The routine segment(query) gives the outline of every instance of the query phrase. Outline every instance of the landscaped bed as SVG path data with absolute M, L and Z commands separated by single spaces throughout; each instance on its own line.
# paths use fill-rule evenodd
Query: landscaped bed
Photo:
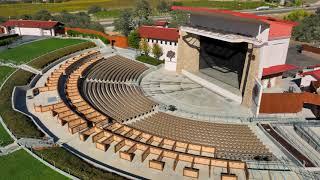
M 165 62 L 161 60 L 159 60 L 157 59 L 149 56 L 143 55 L 139 56 L 135 59 L 137 60 L 144 63 L 150 64 L 156 66 L 161 64 Z
M 115 180 L 119 179 L 124 179 L 124 178 L 120 176 L 113 173 L 103 171 L 103 170 L 96 168 L 93 166 L 84 161 L 78 157 L 70 153 L 66 150 L 62 148 L 58 147 L 57 147 L 47 149 L 41 150 L 34 151 L 38 156 L 43 157 L 46 161 L 50 162 L 54 162 L 56 167 L 66 172 L 69 172 L 73 175 L 80 178 L 81 179 L 111 179 Z
M 16 179 L 26 179 L 35 180 L 40 179 L 38 180 L 48 179 L 57 180 L 68 179 L 68 178 L 55 171 L 43 164 L 41 162 L 34 158 L 24 150 L 19 150 L 15 152 L 5 156 L 0 156 L 0 179 Z
M 34 74 L 21 70 L 17 71 L 11 75 L 10 79 L 4 84 L 1 91 L 0 92 L 0 114 L 3 120 L 7 126 L 14 135 L 18 137 L 42 137 L 43 133 L 37 129 L 37 127 L 33 124 L 32 120 L 22 114 L 17 112 L 12 109 L 11 98 L 12 93 L 15 86 L 22 86 L 28 84 L 29 81 L 33 75 Z
M 85 42 L 87 42 L 86 40 L 76 39 L 67 39 L 49 38 L 51 39 L 46 39 L 37 41 L 19 46 L 14 48 L 3 51 L 0 54 L 0 59 L 7 61 L 12 62 L 16 64 L 20 64 L 28 62 L 35 58 L 45 54 L 53 51 L 59 49 L 69 46 Z

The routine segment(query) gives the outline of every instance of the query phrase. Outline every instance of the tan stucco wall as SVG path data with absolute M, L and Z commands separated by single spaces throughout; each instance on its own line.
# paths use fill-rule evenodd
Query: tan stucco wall
M 181 73 L 182 69 L 183 69 L 190 72 L 198 72 L 199 70 L 199 62 L 200 40 L 198 35 L 190 34 L 187 33 L 183 31 L 180 31 L 180 37 L 178 41 L 178 51 L 177 62 L 176 71 L 177 73 Z
M 252 53 L 252 56 L 253 54 L 255 58 L 253 59 L 249 57 L 249 61 L 247 65 L 249 64 L 247 79 L 246 83 L 244 85 L 245 87 L 243 95 L 243 100 L 242 105 L 243 105 L 249 108 L 252 106 L 252 98 L 253 88 L 255 84 L 255 79 L 258 78 L 259 72 L 260 56 L 260 48 L 258 47 L 253 47 Z M 252 46 L 253 45 L 249 44 L 248 52 L 252 47 Z

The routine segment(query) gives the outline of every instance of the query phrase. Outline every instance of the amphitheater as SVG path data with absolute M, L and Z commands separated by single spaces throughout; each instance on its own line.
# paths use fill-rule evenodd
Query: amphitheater
M 188 179 L 192 178 L 207 179 L 315 179 L 320 176 L 314 175 L 313 171 L 319 171 L 317 162 L 320 162 L 319 150 L 314 149 L 305 140 L 297 141 L 301 137 L 296 133 L 289 121 L 284 121 L 279 125 L 277 120 L 271 119 L 252 119 L 249 111 L 239 106 L 231 100 L 221 97 L 183 76 L 166 72 L 161 65 L 157 67 L 146 65 L 120 53 L 100 53 L 99 49 L 82 51 L 82 52 L 58 63 L 42 75 L 37 81 L 33 89 L 28 90 L 27 94 L 32 94 L 26 100 L 26 106 L 29 112 L 39 119 L 37 125 L 49 136 L 54 137 L 57 143 L 69 148 L 76 152 L 83 158 L 97 163 L 99 167 L 108 169 L 132 179 Z M 282 144 L 282 137 L 290 137 L 288 146 Z M 294 125 L 305 131 L 306 126 Z M 300 153 L 296 156 L 295 152 L 290 152 L 290 148 Z M 277 128 L 288 134 L 280 134 Z

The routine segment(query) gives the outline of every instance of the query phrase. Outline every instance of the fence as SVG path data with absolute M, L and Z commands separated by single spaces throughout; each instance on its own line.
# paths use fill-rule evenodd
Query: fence
M 302 44 L 302 50 L 304 51 L 311 52 L 316 54 L 320 54 L 320 48 L 315 47 L 308 45 L 304 44 L 303 46 Z

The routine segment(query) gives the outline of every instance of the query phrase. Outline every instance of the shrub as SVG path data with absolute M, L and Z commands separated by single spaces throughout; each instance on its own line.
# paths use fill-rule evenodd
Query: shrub
M 99 39 L 105 43 L 106 45 L 110 44 L 110 43 L 109 39 L 106 38 L 100 35 L 96 34 L 83 33 L 73 30 L 68 30 L 67 33 L 69 36 L 76 37 L 81 37 L 79 36 L 86 37 L 93 39 Z
M 0 42 L 0 46 L 4 46 L 8 45 L 21 38 L 20 36 L 16 36 L 12 37 L 9 37 L 5 39 L 1 39 Z
M 163 55 L 163 51 L 161 47 L 156 43 L 154 43 L 152 49 L 152 54 L 156 57 L 154 58 L 158 59 Z
M 300 21 L 307 17 L 308 17 L 312 14 L 304 10 L 296 10 L 289 13 L 289 14 L 284 17 L 284 20 L 296 21 Z
M 148 56 L 150 52 L 150 47 L 148 43 L 147 39 L 143 38 L 144 39 L 141 39 L 139 44 L 139 48 L 144 54 L 144 55 Z
M 76 52 L 79 51 L 90 48 L 95 47 L 95 44 L 92 42 L 86 42 L 78 44 L 77 44 L 65 47 L 66 48 L 56 50 L 56 51 L 51 52 L 37 58 L 28 64 L 35 68 L 41 69 L 45 67 L 46 65 L 51 63 L 52 62 L 65 56 Z
M 102 8 L 98 6 L 94 5 L 92 7 L 91 5 L 88 9 L 88 13 L 91 14 L 92 14 L 102 11 Z

